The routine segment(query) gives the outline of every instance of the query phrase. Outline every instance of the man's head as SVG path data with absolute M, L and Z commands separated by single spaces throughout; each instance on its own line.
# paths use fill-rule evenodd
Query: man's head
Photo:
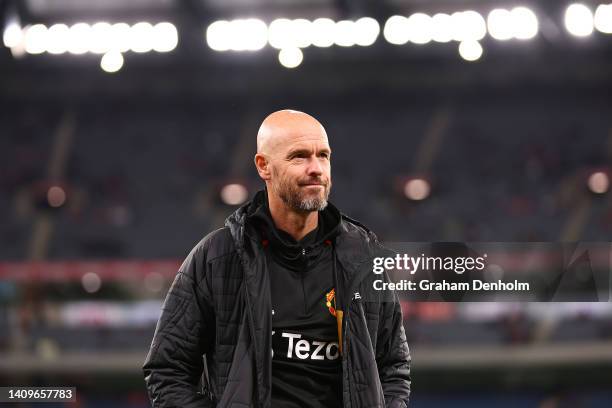
M 313 117 L 305 113 L 292 110 L 282 110 L 270 114 L 261 124 L 257 137 L 257 153 L 255 157 L 255 162 L 259 175 L 265 182 L 271 199 L 279 199 L 291 210 L 299 212 L 319 211 L 325 208 L 331 187 L 331 173 L 330 163 L 331 153 L 326 132 L 322 125 Z

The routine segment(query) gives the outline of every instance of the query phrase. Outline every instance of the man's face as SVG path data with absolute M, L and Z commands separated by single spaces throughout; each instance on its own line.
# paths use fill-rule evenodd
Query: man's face
M 271 171 L 271 178 L 269 182 L 272 192 L 277 195 L 290 208 L 296 211 L 317 211 L 322 210 L 327 206 L 327 202 L 331 188 L 331 171 L 330 160 L 331 152 L 325 132 L 321 130 L 298 135 L 290 135 L 279 145 L 270 161 Z

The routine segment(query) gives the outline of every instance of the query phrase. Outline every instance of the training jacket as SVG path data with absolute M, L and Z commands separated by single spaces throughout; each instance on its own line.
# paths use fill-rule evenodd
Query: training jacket
M 269 279 L 264 252 L 265 238 L 248 219 L 267 199 L 265 191 L 260 191 L 251 201 L 241 207 L 226 220 L 225 227 L 210 233 L 199 242 L 183 262 L 166 297 L 149 352 L 143 367 L 146 385 L 153 408 L 186 408 L 233 407 L 271 408 L 271 347 L 272 315 Z M 410 392 L 410 355 L 403 326 L 400 304 L 394 291 L 373 291 L 372 282 L 376 279 L 388 279 L 386 274 L 377 275 L 372 272 L 372 256 L 393 256 L 380 245 L 375 235 L 358 222 L 342 215 L 339 232 L 332 241 L 336 284 L 337 307 L 342 313 L 340 340 L 342 351 L 342 394 L 344 408 L 407 408 Z M 338 211 L 330 203 L 325 211 Z

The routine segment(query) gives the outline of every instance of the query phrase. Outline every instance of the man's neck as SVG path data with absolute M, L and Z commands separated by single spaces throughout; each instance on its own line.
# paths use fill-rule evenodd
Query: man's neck
M 287 207 L 282 200 L 269 197 L 268 201 L 270 212 L 276 228 L 286 232 L 297 241 L 299 241 L 309 233 L 317 228 L 318 224 L 318 211 L 309 211 L 297 212 Z

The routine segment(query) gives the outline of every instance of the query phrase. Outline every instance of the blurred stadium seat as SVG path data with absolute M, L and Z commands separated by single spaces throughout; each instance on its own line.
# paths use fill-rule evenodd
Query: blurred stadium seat
M 564 17 L 569 2 L 531 2 L 540 28 L 531 40 L 498 41 L 490 28 L 479 41 L 485 53 L 474 63 L 460 59 L 456 42 L 394 45 L 384 35 L 385 21 L 393 15 L 448 13 L 473 8 L 486 17 L 494 7 L 515 7 L 514 2 L 389 0 L 381 1 L 170 1 L 0 1 L 4 46 L 0 56 L 0 385 L 76 385 L 81 391 L 80 407 L 149 407 L 140 370 L 166 293 L 178 266 L 191 247 L 236 209 L 220 196 L 223 186 L 236 182 L 252 195 L 262 186 L 252 165 L 257 126 L 266 113 L 288 107 L 312 113 L 325 124 L 333 150 L 333 203 L 370 227 L 385 241 L 609 241 L 612 230 L 612 202 L 608 187 L 612 171 L 612 74 L 612 36 L 608 35 L 608 9 L 588 0 L 586 29 L 575 17 Z M 612 304 L 421 303 L 403 298 L 404 323 L 413 355 L 413 408 L 462 407 L 606 408 L 612 405 Z M 213 20 L 256 16 L 268 23 L 279 16 L 352 20 L 371 15 L 382 29 L 372 46 L 303 47 L 304 60 L 295 70 L 282 67 L 272 46 L 249 52 L 213 52 L 204 33 Z M 177 28 L 178 42 L 171 52 L 124 52 L 125 62 L 113 75 L 100 70 L 101 53 L 29 53 L 6 44 L 34 25 L 99 21 L 135 23 L 171 21 Z M 406 180 L 423 179 L 431 189 L 423 200 L 409 199 L 403 194 Z M 49 196 L 53 187 L 60 190 L 59 202 Z

